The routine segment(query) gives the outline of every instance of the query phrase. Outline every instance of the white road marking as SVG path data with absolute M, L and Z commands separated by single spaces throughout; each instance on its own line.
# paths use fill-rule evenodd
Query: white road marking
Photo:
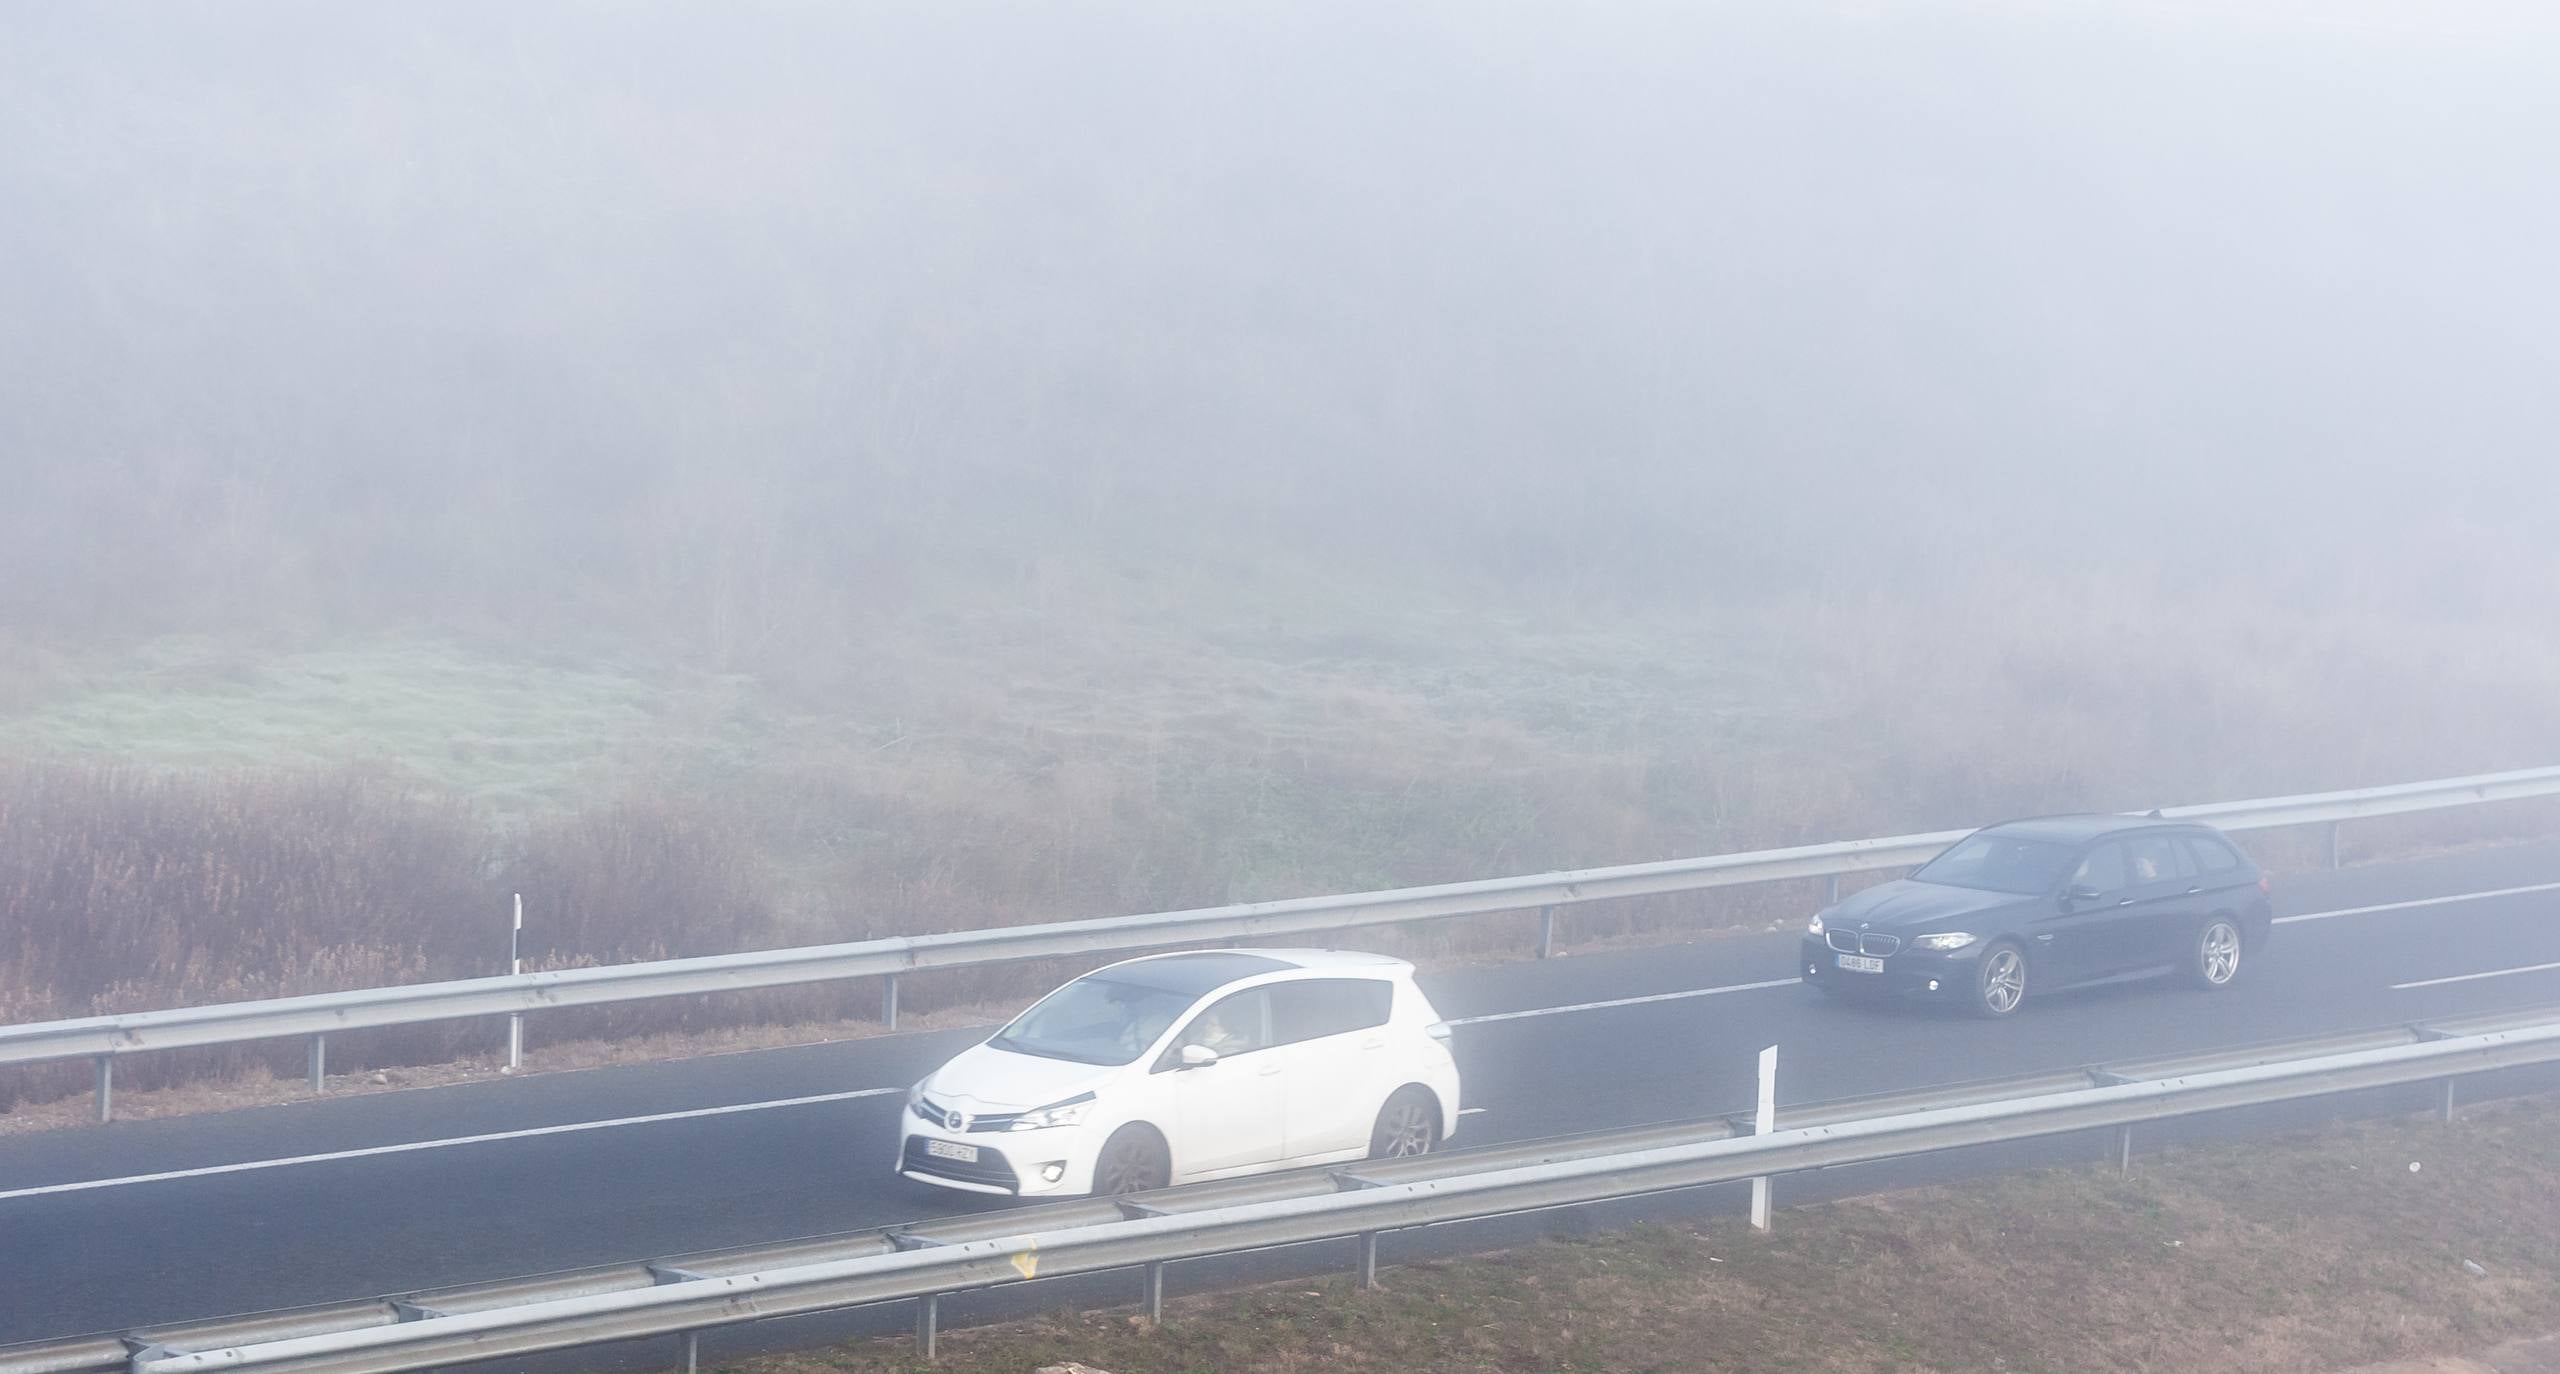
M 2391 985 L 2392 990 L 2405 990 L 2465 982 L 2497 977 L 2553 970 L 2560 970 L 2560 961 L 2526 966 L 2430 979 Z
M 2560 882 L 2548 883 L 2350 908 L 2323 912 L 2300 914 L 2276 918 L 2274 924 L 2304 922 L 2533 893 L 2560 890 Z
M 1448 1019 L 1448 1025 L 1457 1026 L 1487 1023 L 1792 986 L 1802 983 L 1800 978 L 1789 978 L 1518 1011 Z M 2560 881 L 2542 884 L 2426 898 L 2288 916 L 2276 918 L 2273 924 L 2288 924 L 2559 890 Z
M 85 1191 L 138 1184 L 215 1176 L 314 1163 L 380 1156 L 453 1147 L 859 1099 L 906 1092 L 905 1088 L 875 1088 L 722 1106 L 369 1147 L 282 1158 L 250 1161 L 139 1175 L 38 1186 L 0 1192 L 0 1201 Z
M 438 1139 L 0 1191 L 0 1201 L 404 1153 L 835 1102 L 903 1093 L 905 1088 L 876 1088 Z M 1788 978 L 1451 1019 L 1449 1025 L 1462 1026 L 1682 1000 L 1799 985 L 1801 978 Z M 2534 885 L 2419 899 L 2276 918 L 2277 925 L 2559 890 L 2560 881 Z M 2560 968 L 2554 963 L 2392 985 L 2400 990 Z M 1466 1108 L 1461 1116 L 1483 1112 L 1484 1108 Z
M 1454 1026 L 1488 1023 L 1702 997 L 1797 985 L 1802 979 L 1790 977 L 1782 979 L 1527 1010 L 1448 1019 L 1447 1024 Z

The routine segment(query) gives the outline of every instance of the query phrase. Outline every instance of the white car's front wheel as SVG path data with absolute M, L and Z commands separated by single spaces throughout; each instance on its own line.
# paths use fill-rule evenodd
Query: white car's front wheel
M 1170 1154 L 1161 1136 L 1148 1126 L 1134 1123 L 1121 1127 L 1107 1140 L 1096 1159 L 1093 1190 L 1095 1196 L 1109 1196 L 1157 1190 L 1168 1186 L 1170 1178 Z

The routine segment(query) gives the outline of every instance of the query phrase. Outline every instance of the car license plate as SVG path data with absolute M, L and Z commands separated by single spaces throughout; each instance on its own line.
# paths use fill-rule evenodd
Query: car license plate
M 1879 974 L 1884 971 L 1884 962 L 1883 958 L 1840 953 L 1836 958 L 1838 967 L 1844 970 Z
M 927 1140 L 926 1153 L 931 1157 L 951 1160 L 964 1163 L 975 1163 L 979 1160 L 980 1147 L 938 1140 Z

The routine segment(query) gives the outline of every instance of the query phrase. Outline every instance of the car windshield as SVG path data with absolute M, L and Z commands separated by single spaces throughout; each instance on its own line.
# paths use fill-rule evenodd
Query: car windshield
M 2078 852 L 2076 846 L 2009 835 L 1976 834 L 1956 844 L 1913 874 L 1915 880 L 1950 886 L 2013 894 L 2038 894 L 2054 888 Z
M 1196 1001 L 1195 995 L 1087 976 L 1070 982 L 1040 1001 L 988 1042 L 993 1047 L 1029 1055 L 1103 1065 L 1120 1065 L 1134 1062 Z

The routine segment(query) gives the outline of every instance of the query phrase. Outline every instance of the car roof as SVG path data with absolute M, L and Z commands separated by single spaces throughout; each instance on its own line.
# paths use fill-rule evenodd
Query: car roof
M 2197 823 L 2158 817 L 2103 813 L 2075 813 L 2070 814 L 2016 819 L 1985 827 L 1985 832 L 2016 835 L 2067 842 L 2080 842 L 2108 835 L 2160 828 L 2210 829 Z
M 1118 982 L 1195 995 L 1261 975 L 1300 971 L 1387 975 L 1411 969 L 1409 962 L 1371 953 L 1312 949 L 1194 951 L 1146 956 L 1111 965 L 1088 976 L 1102 976 Z
M 1296 965 L 1255 952 L 1223 950 L 1188 952 L 1143 957 L 1114 964 L 1087 976 L 1106 977 L 1111 981 L 1195 996 L 1256 975 L 1289 970 Z

